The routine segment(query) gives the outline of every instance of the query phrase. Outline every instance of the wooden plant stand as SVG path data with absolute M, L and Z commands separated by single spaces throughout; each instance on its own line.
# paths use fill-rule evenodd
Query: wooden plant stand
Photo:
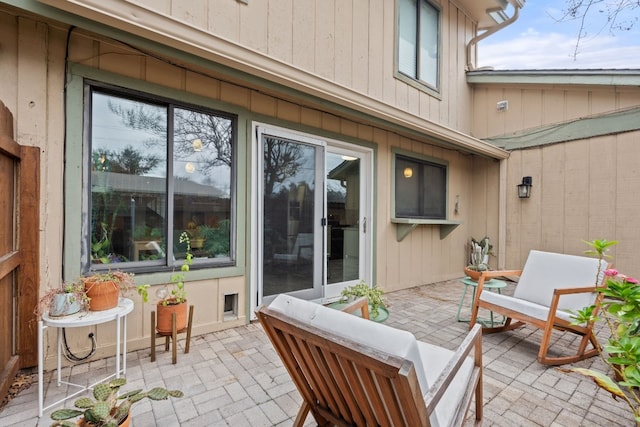
M 194 306 L 190 304 L 189 309 L 187 327 L 177 331 L 176 322 L 176 314 L 172 313 L 172 330 L 170 333 L 158 332 L 156 328 L 156 311 L 151 311 L 151 362 L 154 362 L 156 358 L 156 337 L 165 337 L 165 351 L 169 351 L 169 343 L 172 342 L 172 363 L 177 364 L 177 335 L 186 332 L 185 354 L 189 353 L 193 314 L 193 310 Z

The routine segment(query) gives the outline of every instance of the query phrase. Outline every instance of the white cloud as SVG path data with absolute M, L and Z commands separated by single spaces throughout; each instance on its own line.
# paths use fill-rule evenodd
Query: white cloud
M 621 46 L 621 38 L 609 35 L 600 35 L 596 37 L 581 40 L 576 58 L 572 58 L 576 44 L 576 38 L 554 32 L 544 33 L 530 27 L 509 40 L 499 40 L 492 42 L 490 36 L 479 44 L 479 67 L 489 66 L 499 70 L 542 69 L 640 69 L 640 46 Z

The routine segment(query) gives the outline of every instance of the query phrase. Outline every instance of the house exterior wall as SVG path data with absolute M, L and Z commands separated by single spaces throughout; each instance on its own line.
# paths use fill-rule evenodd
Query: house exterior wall
M 631 130 L 598 136 L 598 129 L 593 129 L 594 136 L 563 142 L 513 149 L 506 163 L 506 223 L 505 268 L 522 268 L 530 249 L 536 249 L 580 255 L 589 248 L 582 242 L 598 238 L 619 241 L 612 249 L 615 265 L 621 272 L 636 277 L 640 274 L 640 269 L 635 261 L 635 249 L 640 244 L 635 209 L 640 203 L 640 196 L 633 189 L 640 184 L 636 166 L 640 160 L 637 142 L 640 137 L 640 130 Z M 480 138 L 487 138 L 528 133 L 534 136 L 538 129 L 575 120 L 618 112 L 640 107 L 640 91 L 636 85 L 538 84 L 476 84 L 474 88 L 473 118 L 473 135 Z M 518 199 L 515 186 L 520 183 L 523 176 L 533 176 L 532 196 L 528 199 Z M 496 111 L 496 102 L 508 99 L 509 109 L 503 112 Z M 583 119 L 581 129 L 585 130 L 587 123 Z
M 79 272 L 79 229 L 69 238 L 68 229 L 74 225 L 63 219 L 82 205 L 80 183 L 69 182 L 70 169 L 79 168 L 78 159 L 82 151 L 82 106 L 78 101 L 79 78 L 85 77 L 172 97 L 210 106 L 238 115 L 238 211 L 244 211 L 238 219 L 237 242 L 237 267 L 192 271 L 187 287 L 189 301 L 195 304 L 194 335 L 228 328 L 248 321 L 252 310 L 249 304 L 251 236 L 247 212 L 253 208 L 254 195 L 250 193 L 251 167 L 251 123 L 255 120 L 375 148 L 374 250 L 375 282 L 388 292 L 460 276 L 467 259 L 466 246 L 469 237 L 497 233 L 499 162 L 449 146 L 427 136 L 357 113 L 345 114 L 339 105 L 316 102 L 294 91 L 275 94 L 268 84 L 262 86 L 252 79 L 230 78 L 205 61 L 190 62 L 156 53 L 152 55 L 111 38 L 82 29 L 74 29 L 55 21 L 0 6 L 0 34 L 3 44 L 0 65 L 0 98 L 14 114 L 17 141 L 22 144 L 40 147 L 42 152 L 41 249 L 41 292 L 66 280 L 75 280 Z M 463 223 L 442 240 L 438 226 L 420 225 L 402 241 L 397 241 L 395 224 L 391 223 L 392 148 L 398 148 L 449 161 L 449 191 L 447 203 L 451 218 Z M 460 83 L 461 73 L 457 83 L 447 82 L 446 101 L 418 92 L 398 80 L 384 85 L 368 83 L 365 91 L 381 90 L 369 93 L 427 118 L 456 127 L 455 134 L 468 128 L 469 116 L 466 108 L 454 108 L 452 104 L 470 100 L 468 89 Z M 129 349 L 148 348 L 151 304 L 144 304 L 136 294 L 130 294 L 136 305 L 128 320 Z M 110 326 L 100 325 L 95 330 L 99 344 L 98 355 L 113 355 L 115 334 Z M 222 310 L 224 294 L 238 293 L 238 318 L 225 322 Z M 69 335 L 69 345 L 75 349 L 88 348 L 85 331 Z M 135 282 L 158 284 L 168 275 L 138 274 Z M 351 68 L 351 84 L 355 87 L 361 84 L 355 77 L 361 74 L 354 63 L 340 66 Z M 49 368 L 54 354 L 54 338 L 50 332 L 46 349 Z M 454 23 L 469 25 L 456 11 Z M 369 63 L 366 74 L 375 73 L 378 66 Z M 384 51 L 385 62 L 393 61 L 386 47 Z M 381 10 L 368 12 L 382 19 Z M 459 68 L 454 60 L 449 66 Z M 457 200 L 459 209 L 453 212 Z
M 98 16 L 107 23 L 166 43 L 178 35 L 191 39 L 193 45 L 214 44 L 211 54 L 218 62 L 238 67 L 237 61 L 261 69 L 267 74 L 275 67 L 299 70 L 333 86 L 339 86 L 419 117 L 426 118 L 466 133 L 470 126 L 470 114 L 468 108 L 456 108 L 461 104 L 465 105 L 470 100 L 470 91 L 464 80 L 466 42 L 475 34 L 475 24 L 458 2 L 446 1 L 440 2 L 442 9 L 442 60 L 440 93 L 434 96 L 394 76 L 396 1 L 273 0 L 242 2 L 232 0 L 154 1 L 93 0 L 80 2 L 61 0 L 51 0 L 43 2 L 87 16 Z M 243 58 L 231 58 L 234 54 Z

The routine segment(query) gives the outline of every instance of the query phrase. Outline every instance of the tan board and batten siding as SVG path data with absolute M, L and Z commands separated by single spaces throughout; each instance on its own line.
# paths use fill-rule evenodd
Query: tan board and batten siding
M 601 237 L 620 242 L 612 251 L 616 267 L 627 275 L 640 276 L 640 267 L 637 262 L 637 249 L 640 244 L 640 228 L 638 224 L 640 173 L 640 123 L 633 130 L 622 124 L 625 129 L 619 133 L 586 135 L 567 142 L 545 144 L 542 134 L 538 145 L 532 144 L 519 148 L 513 143 L 507 165 L 506 229 L 505 266 L 509 268 L 519 268 L 525 260 L 529 250 L 534 248 L 565 253 L 581 254 L 588 248 L 582 241 Z M 473 120 L 473 135 L 479 138 L 501 137 L 507 141 L 510 135 L 527 133 L 535 135 L 536 130 L 592 117 L 610 117 L 608 128 L 615 129 L 617 117 L 610 114 L 640 108 L 640 86 L 635 82 L 639 73 L 612 72 L 612 76 L 602 79 L 607 70 L 591 75 L 579 71 L 558 73 L 553 77 L 544 76 L 542 71 L 529 77 L 528 84 L 523 76 L 514 84 L 498 84 L 474 83 Z M 514 187 L 524 176 L 533 176 L 532 198 L 522 201 L 516 198 Z M 508 99 L 509 109 L 504 112 L 497 112 L 496 103 Z M 578 122 L 575 131 L 588 133 L 585 122 Z M 540 83 L 541 79 L 555 79 L 555 84 Z M 623 78 L 619 83 L 611 83 Z
M 245 157 L 238 159 L 238 197 L 245 207 L 251 208 L 250 120 L 257 120 L 375 147 L 375 259 L 376 284 L 388 291 L 459 277 L 466 262 L 466 243 L 471 236 L 489 235 L 498 239 L 498 214 L 499 160 L 507 153 L 471 137 L 471 89 L 465 82 L 464 46 L 475 30 L 473 21 L 453 2 L 442 2 L 443 19 L 441 93 L 435 97 L 393 76 L 394 40 L 394 2 L 357 0 L 349 1 L 250 1 L 249 5 L 233 1 L 190 1 L 187 9 L 182 1 L 88 1 L 78 2 L 49 0 L 41 2 L 73 11 L 121 28 L 121 32 L 99 26 L 72 30 L 69 41 L 70 73 L 79 66 L 120 78 L 146 82 L 161 94 L 164 88 L 207 99 L 240 112 L 239 144 Z M 42 192 L 40 221 L 41 245 L 41 292 L 67 278 L 63 277 L 63 209 L 79 209 L 79 202 L 64 205 L 64 116 L 65 52 L 69 25 L 0 5 L 0 36 L 2 47 L 0 98 L 14 114 L 18 142 L 41 147 Z M 396 238 L 396 225 L 391 223 L 391 147 L 396 147 L 448 161 L 450 173 L 448 204 L 450 218 L 464 223 L 442 241 L 438 226 L 419 226 L 400 243 Z M 189 299 L 196 302 L 194 335 L 217 330 L 248 322 L 250 231 L 248 221 L 238 224 L 238 267 L 235 274 L 188 283 Z M 128 323 L 129 350 L 148 347 L 150 304 L 143 304 L 136 295 L 129 295 L 137 303 Z M 99 345 L 98 356 L 113 355 L 115 336 L 112 324 L 95 327 Z M 238 320 L 225 323 L 221 295 L 238 292 Z M 169 46 L 149 55 L 127 45 L 139 40 L 140 35 L 153 41 L 143 48 L 149 52 L 160 43 Z M 71 348 L 87 348 L 88 342 L 85 334 L 70 337 Z M 48 339 L 46 344 L 49 365 L 55 340 Z M 88 7 L 110 12 L 111 18 L 91 11 Z M 239 72 L 229 73 L 218 65 L 232 66 Z M 79 242 L 66 242 L 67 248 L 79 248 Z M 176 33 L 158 34 L 159 27 Z M 458 214 L 452 212 L 457 199 L 460 207 Z M 209 40 L 216 49 L 203 50 Z M 451 141 L 459 139 L 461 147 L 452 147 Z M 172 37 L 177 33 L 185 35 L 181 41 Z M 338 100 L 349 109 L 335 107 Z

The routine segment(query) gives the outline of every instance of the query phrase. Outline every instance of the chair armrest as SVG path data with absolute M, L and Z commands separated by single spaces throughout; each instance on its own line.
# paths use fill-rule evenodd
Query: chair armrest
M 362 314 L 362 318 L 366 319 L 370 319 L 368 300 L 366 297 L 361 297 L 343 307 L 340 311 L 351 313 L 360 309 Z
M 487 271 L 483 271 L 481 275 L 482 277 L 487 278 L 492 278 L 504 276 L 519 276 L 522 274 L 522 270 L 491 270 Z
M 485 280 L 488 279 L 490 280 L 496 277 L 509 276 L 519 276 L 522 274 L 522 270 L 492 270 L 488 271 L 483 271 L 478 281 L 476 292 L 476 298 L 474 302 L 475 305 L 480 297 L 481 292 L 482 293 Z
M 555 314 L 558 309 L 559 302 L 561 295 L 567 295 L 583 293 L 592 293 L 596 292 L 599 287 L 593 286 L 588 287 L 555 289 L 552 297 L 547 319 L 547 325 L 553 325 L 555 317 Z M 596 308 L 593 314 L 595 316 L 599 310 L 599 307 L 603 298 L 603 294 L 599 293 L 594 302 L 594 305 Z
M 429 392 L 424 396 L 424 400 L 427 407 L 427 412 L 431 414 L 446 391 L 472 349 L 475 350 L 474 355 L 474 360 L 475 368 L 482 369 L 482 328 L 480 324 L 476 324 L 469 332 L 464 340 L 455 352 L 435 382 L 430 388 Z
M 574 288 L 554 289 L 554 295 L 566 295 L 570 294 L 587 293 L 591 293 L 595 292 L 599 288 L 594 286 L 593 286 L 588 287 Z

